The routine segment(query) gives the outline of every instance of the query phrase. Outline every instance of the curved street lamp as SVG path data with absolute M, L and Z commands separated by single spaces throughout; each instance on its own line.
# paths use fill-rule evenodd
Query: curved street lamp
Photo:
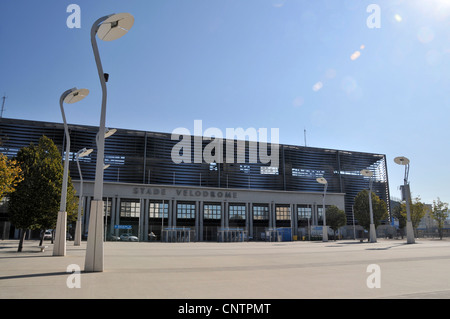
M 67 197 L 68 169 L 69 169 L 70 140 L 69 131 L 64 110 L 64 103 L 71 104 L 78 102 L 85 98 L 89 94 L 89 90 L 83 89 L 72 88 L 63 93 L 60 98 L 60 108 L 64 124 L 66 143 L 63 178 L 61 196 L 60 205 L 60 209 L 58 213 L 53 251 L 53 256 L 65 256 L 66 252 L 66 239 L 67 217 L 66 207 Z
M 326 216 L 325 203 L 325 199 L 327 187 L 328 184 L 326 179 L 322 177 L 320 177 L 316 179 L 318 183 L 322 184 L 324 185 L 323 204 L 323 226 L 322 228 L 323 242 L 327 242 L 328 240 L 328 233 L 326 223 Z
M 79 198 L 78 213 L 76 225 L 75 232 L 74 246 L 80 246 L 81 242 L 81 233 L 82 235 L 81 226 L 81 213 L 83 202 L 82 198 L 83 196 L 83 179 L 81 170 L 79 162 L 79 158 L 85 157 L 92 153 L 93 149 L 88 149 L 84 148 L 76 153 L 76 160 L 80 178 L 80 189 Z
M 410 163 L 409 159 L 403 156 L 400 156 L 393 159 L 396 164 L 405 166 L 404 184 L 402 188 L 402 193 L 404 198 L 406 202 L 407 220 L 406 230 L 407 232 L 407 244 L 411 244 L 415 243 L 413 228 L 411 219 L 410 200 L 411 200 L 410 196 L 410 186 L 408 181 L 409 171 L 409 163 Z
M 369 199 L 370 219 L 370 230 L 369 239 L 371 243 L 377 242 L 376 229 L 374 224 L 373 213 L 372 197 L 371 196 L 372 192 L 373 176 L 373 172 L 367 169 L 363 169 L 362 171 L 361 169 L 361 174 L 369 178 Z
M 107 92 L 106 85 L 109 75 L 104 73 L 103 70 L 96 40 L 96 36 L 105 41 L 113 41 L 125 35 L 134 24 L 134 17 L 127 13 L 122 13 L 104 16 L 95 21 L 91 29 L 91 42 L 102 89 L 102 100 L 99 131 L 99 137 L 97 141 L 97 149 L 96 170 L 94 188 L 94 198 L 91 204 L 88 238 L 85 261 L 85 271 L 89 272 L 98 271 L 103 271 L 103 219 L 104 203 L 102 198 L 103 192 L 103 177 L 105 130 L 106 108 Z

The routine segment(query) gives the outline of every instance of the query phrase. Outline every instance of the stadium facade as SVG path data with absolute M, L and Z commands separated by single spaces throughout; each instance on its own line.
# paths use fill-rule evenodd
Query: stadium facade
M 324 186 L 316 181 L 316 177 L 324 177 L 328 182 L 325 206 L 334 205 L 345 211 L 348 225 L 353 225 L 352 205 L 358 192 L 368 188 L 369 180 L 359 172 L 363 169 L 370 169 L 374 174 L 373 191 L 387 203 L 389 212 L 389 191 L 386 156 L 379 154 L 278 144 L 278 167 L 251 161 L 252 149 L 245 140 L 245 156 L 239 161 L 227 161 L 223 152 L 223 161 L 212 163 L 194 161 L 174 163 L 171 152 L 180 140 L 172 138 L 172 134 L 124 129 L 118 129 L 114 135 L 106 139 L 105 150 L 105 164 L 110 166 L 104 171 L 104 185 L 103 194 L 106 205 L 105 238 L 111 239 L 127 232 L 142 241 L 159 240 L 187 240 L 194 241 L 238 240 L 244 237 L 256 240 L 267 239 L 273 229 L 286 229 L 291 237 L 311 236 L 322 224 L 322 203 Z M 0 151 L 9 157 L 14 157 L 21 147 L 37 142 L 42 135 L 51 138 L 63 154 L 65 149 L 64 124 L 1 118 L 0 123 Z M 88 215 L 93 192 L 95 175 L 97 126 L 69 125 L 71 148 L 69 170 L 76 189 L 80 190 L 80 177 L 74 155 L 83 148 L 94 149 L 91 156 L 79 159 L 83 180 L 83 198 L 84 208 L 83 223 L 84 235 L 89 230 Z M 236 151 L 242 141 L 223 139 L 223 145 L 233 145 Z M 7 213 L 0 215 L 4 233 L 8 225 Z M 192 136 L 192 160 L 196 156 L 194 142 L 200 140 Z M 201 151 L 211 142 L 206 139 L 200 139 L 202 145 Z

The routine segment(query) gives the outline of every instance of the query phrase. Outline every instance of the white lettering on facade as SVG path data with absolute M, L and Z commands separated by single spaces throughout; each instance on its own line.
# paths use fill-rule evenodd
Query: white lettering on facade
M 177 196 L 192 197 L 216 198 L 233 199 L 237 199 L 237 192 L 227 191 L 213 191 L 186 189 L 176 189 L 175 192 Z M 169 196 L 167 189 L 163 188 L 136 187 L 135 186 L 131 192 L 135 195 L 154 195 Z

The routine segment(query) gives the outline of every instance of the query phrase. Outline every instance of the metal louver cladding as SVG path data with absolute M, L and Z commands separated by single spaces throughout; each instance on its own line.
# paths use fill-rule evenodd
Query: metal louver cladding
M 286 145 L 278 145 L 277 166 L 261 162 L 257 153 L 259 149 L 251 146 L 248 141 L 222 140 L 222 154 L 212 154 L 223 160 L 218 163 L 208 163 L 204 160 L 200 163 L 196 163 L 211 140 L 200 138 L 202 147 L 195 146 L 195 137 L 190 138 L 191 147 L 190 162 L 176 164 L 172 159 L 171 152 L 179 140 L 172 140 L 172 134 L 122 129 L 118 129 L 116 133 L 105 140 L 105 164 L 110 164 L 104 173 L 104 180 L 110 182 L 231 188 L 260 189 L 277 191 L 322 192 L 324 187 L 315 181 L 317 177 L 324 177 L 328 182 L 327 192 L 345 193 L 345 207 L 348 223 L 352 223 L 352 207 L 356 194 L 363 189 L 368 189 L 368 179 L 360 174 L 361 169 L 368 169 L 374 172 L 373 191 L 389 206 L 389 188 L 387 174 L 387 165 L 385 155 L 350 151 Z M 38 143 L 40 136 L 45 135 L 53 140 L 63 155 L 65 145 L 63 124 L 3 118 L 0 121 L 0 151 L 9 157 L 14 157 L 19 149 L 32 143 Z M 95 149 L 91 156 L 79 159 L 84 180 L 95 180 L 96 142 L 97 126 L 69 125 L 71 141 L 70 172 L 72 179 L 79 179 L 75 158 L 76 152 L 85 147 Z M 226 149 L 233 144 L 233 155 L 227 158 Z M 238 155 L 238 146 L 246 150 Z M 269 154 L 272 145 L 268 144 L 267 149 Z

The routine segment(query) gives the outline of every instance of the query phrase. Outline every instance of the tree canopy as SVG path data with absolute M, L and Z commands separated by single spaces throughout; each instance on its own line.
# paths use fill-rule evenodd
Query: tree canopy
M 420 196 L 416 196 L 413 201 L 412 199 L 410 202 L 411 221 L 414 231 L 418 227 L 420 222 L 425 215 L 428 209 L 425 203 L 421 202 Z M 404 201 L 397 206 L 393 209 L 393 217 L 399 219 L 399 228 L 402 229 L 406 226 L 407 219 L 406 202 Z
M 55 227 L 60 206 L 63 175 L 63 166 L 61 162 L 61 155 L 53 141 L 44 135 L 40 139 L 38 145 L 31 144 L 19 150 L 16 159 L 23 173 L 23 180 L 17 186 L 15 191 L 10 194 L 9 208 L 10 218 L 14 226 L 22 230 L 33 229 L 49 229 Z M 75 199 L 75 192 L 69 175 L 68 183 L 67 200 L 67 208 L 68 216 L 75 214 L 77 207 L 77 202 Z
M 362 190 L 356 195 L 354 203 L 354 214 L 355 218 L 362 227 L 367 230 L 370 230 L 370 215 L 369 196 L 368 198 L 369 190 Z M 386 203 L 382 200 L 373 192 L 371 192 L 372 205 L 373 211 L 373 217 L 375 228 L 381 224 L 381 221 L 388 219 L 388 213 Z
M 23 180 L 23 176 L 22 171 L 16 160 L 9 160 L 5 155 L 0 153 L 0 201 L 5 196 L 14 191 L 16 186 Z
M 339 228 L 345 226 L 347 221 L 345 212 L 334 205 L 327 207 L 326 212 L 326 220 L 327 226 L 329 226 L 334 231 L 335 235 Z
M 431 213 L 432 218 L 437 221 L 437 226 L 440 239 L 442 239 L 443 235 L 443 230 L 445 221 L 448 217 L 449 216 L 448 207 L 448 203 L 442 202 L 438 196 L 437 200 L 433 200 L 433 207 Z

